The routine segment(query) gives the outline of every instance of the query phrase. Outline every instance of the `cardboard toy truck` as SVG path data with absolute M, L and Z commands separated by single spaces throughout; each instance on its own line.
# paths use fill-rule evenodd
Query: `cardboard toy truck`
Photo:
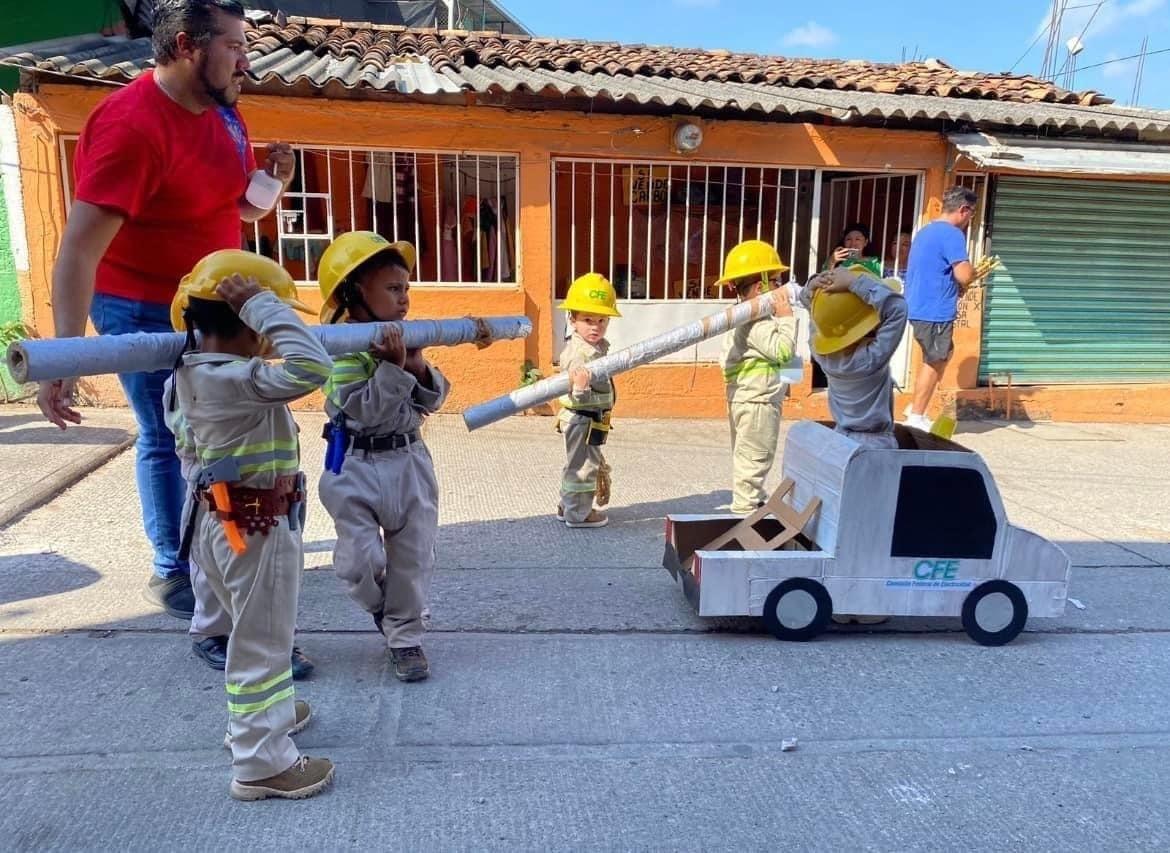
M 1029 617 L 1059 617 L 1065 609 L 1070 562 L 1063 550 L 1044 538 L 1009 523 L 996 485 L 981 456 L 948 440 L 897 426 L 898 450 L 871 450 L 815 421 L 792 426 L 783 451 L 783 483 L 770 500 L 753 515 L 672 515 L 667 518 L 664 564 L 701 616 L 762 616 L 768 630 L 781 640 L 809 640 L 823 631 L 832 615 L 958 617 L 969 636 L 982 645 L 1003 645 L 1016 637 Z

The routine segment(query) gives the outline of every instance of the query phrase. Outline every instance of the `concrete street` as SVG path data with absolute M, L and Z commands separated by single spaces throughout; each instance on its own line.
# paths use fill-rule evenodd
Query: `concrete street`
M 983 454 L 995 473 L 1011 519 L 1063 545 L 1075 563 L 1068 611 L 1060 620 L 1034 620 L 1014 643 L 994 650 L 971 643 L 954 620 L 898 619 L 873 629 L 836 628 L 810 644 L 779 644 L 753 619 L 701 621 L 661 567 L 664 513 L 707 511 L 729 502 L 727 425 L 720 421 L 620 421 L 606 450 L 615 469 L 612 523 L 600 531 L 569 531 L 553 517 L 562 451 L 551 418 L 519 417 L 469 435 L 459 417 L 435 417 L 426 429 L 443 490 L 439 557 L 426 650 L 434 673 L 429 681 L 405 686 L 394 679 L 368 617 L 348 601 L 330 568 L 333 528 L 319 503 L 310 505 L 299 642 L 319 667 L 297 694 L 313 703 L 316 720 L 296 741 L 306 753 L 331 757 L 339 767 L 334 788 L 312 801 L 241 804 L 229 799 L 223 679 L 192 656 L 184 625 L 152 609 L 141 596 L 150 563 L 134 486 L 132 450 L 117 454 L 133 424 L 126 412 L 94 412 L 91 426 L 70 435 L 99 467 L 43 505 L 9 519 L 0 534 L 0 846 L 10 850 L 570 850 L 1164 850 L 1170 847 L 1170 449 L 1170 427 L 964 423 L 956 439 Z M 57 435 L 22 409 L 0 409 L 0 480 L 10 496 L 54 465 L 76 480 Z M 306 470 L 313 486 L 322 466 L 321 416 L 301 415 Z

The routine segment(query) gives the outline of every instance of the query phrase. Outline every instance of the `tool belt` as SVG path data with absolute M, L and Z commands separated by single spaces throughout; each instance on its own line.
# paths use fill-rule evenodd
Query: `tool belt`
M 590 422 L 586 440 L 589 446 L 599 447 L 605 444 L 612 426 L 612 410 L 566 409 L 574 415 L 589 418 Z M 560 432 L 559 421 L 557 427 Z
M 304 491 L 300 486 L 301 474 L 277 477 L 273 489 L 263 489 L 229 486 L 231 512 L 224 512 L 219 509 L 210 490 L 201 489 L 196 494 L 197 499 L 206 503 L 209 511 L 215 512 L 220 521 L 233 521 L 247 534 L 259 533 L 264 535 L 282 519 L 289 517 L 290 509 L 305 501 Z
M 332 462 L 339 463 L 342 456 L 353 451 L 376 452 L 399 450 L 421 441 L 421 437 L 417 429 L 406 433 L 391 433 L 361 436 L 350 433 L 343 427 L 330 423 L 325 425 L 322 436 L 329 442 L 328 454 L 336 457 Z M 340 473 L 341 464 L 335 464 L 328 467 L 335 473 Z
M 407 433 L 395 433 L 367 436 L 355 436 L 352 440 L 350 446 L 351 451 L 377 452 L 399 450 L 419 442 L 421 438 L 417 430 L 413 430 Z

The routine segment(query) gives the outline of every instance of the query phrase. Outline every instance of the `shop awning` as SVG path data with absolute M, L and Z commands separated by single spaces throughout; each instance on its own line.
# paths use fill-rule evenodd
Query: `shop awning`
M 1081 141 L 1033 139 L 977 133 L 950 134 L 949 141 L 964 155 L 978 166 L 991 171 L 1050 173 L 1098 174 L 1140 176 L 1170 175 L 1170 146 L 1141 145 L 1111 141 Z

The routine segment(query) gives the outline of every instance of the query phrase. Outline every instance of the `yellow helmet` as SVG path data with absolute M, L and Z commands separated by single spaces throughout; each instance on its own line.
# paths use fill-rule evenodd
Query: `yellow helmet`
M 724 284 L 741 278 L 765 274 L 771 272 L 784 272 L 790 268 L 783 262 L 774 246 L 762 240 L 747 240 L 733 247 L 726 257 L 722 276 L 715 284 Z
M 613 317 L 621 317 L 616 305 L 616 293 L 614 287 L 605 277 L 598 273 L 590 272 L 579 277 L 571 284 L 566 297 L 557 307 L 562 310 L 575 311 Z
M 850 291 L 831 293 L 821 290 L 815 294 L 811 308 L 811 317 L 816 330 L 812 340 L 812 347 L 817 354 L 826 355 L 840 351 L 857 342 L 879 325 L 879 312 Z M 895 279 L 878 279 L 897 294 L 902 292 L 901 283 Z M 850 266 L 850 271 L 872 277 L 872 271 L 864 265 Z
M 416 250 L 411 243 L 404 241 L 391 242 L 375 232 L 365 231 L 354 231 L 342 234 L 332 241 L 322 255 L 318 266 L 319 287 L 323 302 L 319 318 L 323 324 L 333 322 L 338 306 L 335 296 L 337 290 L 350 274 L 366 261 L 384 251 L 393 251 L 400 255 L 406 263 L 408 272 L 413 272 L 416 261 Z
M 173 327 L 177 332 L 187 330 L 183 315 L 191 297 L 214 301 L 224 301 L 215 289 L 222 280 L 233 275 L 254 279 L 261 288 L 271 291 L 286 304 L 300 311 L 311 313 L 311 309 L 297 299 L 297 288 L 292 278 L 286 270 L 273 260 L 251 252 L 240 250 L 219 250 L 204 257 L 195 266 L 189 274 L 183 277 L 172 301 L 170 313 Z

